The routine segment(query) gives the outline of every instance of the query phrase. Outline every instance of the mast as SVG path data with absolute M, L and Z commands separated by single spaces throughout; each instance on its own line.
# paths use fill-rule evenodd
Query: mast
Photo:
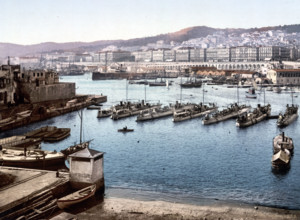
M 83 116 L 83 112 L 81 108 L 80 119 L 80 145 L 82 142 L 82 124 Z
M 182 96 L 182 77 L 181 75 L 181 80 L 180 89 L 181 87 L 180 92 L 180 102 L 181 104 Z
M 146 102 L 146 84 L 144 84 L 145 97 L 145 104 Z
M 203 82 L 203 106 L 204 104 L 204 86 L 205 84 Z
M 128 99 L 128 81 L 126 77 L 126 103 Z

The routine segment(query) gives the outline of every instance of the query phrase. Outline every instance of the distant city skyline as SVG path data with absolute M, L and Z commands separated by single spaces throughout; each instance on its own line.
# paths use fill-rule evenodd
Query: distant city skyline
M 24 1 L 16 0 L 0 0 L 2 9 L 0 15 L 1 29 L 0 42 L 5 43 L 11 43 L 28 45 L 46 42 L 90 42 L 100 40 L 105 40 L 128 39 L 152 36 L 168 33 L 175 32 L 185 28 L 196 26 L 206 26 L 216 28 L 250 28 L 283 25 L 300 24 L 300 2 L 296 0 L 267 0 L 263 1 L 253 0 L 229 0 L 225 1 L 217 0 L 206 1 L 200 0 L 187 0 L 183 1 L 165 0 L 154 0 L 150 1 L 142 0 L 112 0 L 108 1 L 98 0 L 45 0 L 41 1 L 37 0 L 28 0 Z

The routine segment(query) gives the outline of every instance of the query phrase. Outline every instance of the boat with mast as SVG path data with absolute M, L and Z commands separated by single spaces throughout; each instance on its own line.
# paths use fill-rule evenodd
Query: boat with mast
M 293 91 L 291 91 L 292 103 L 292 105 L 291 106 L 287 104 L 286 109 L 284 114 L 280 113 L 277 122 L 277 126 L 279 127 L 283 127 L 287 126 L 297 119 L 298 117 L 298 105 L 294 105 L 293 100 Z
M 249 113 L 245 112 L 239 115 L 237 119 L 236 120 L 236 126 L 241 128 L 250 126 L 260 122 L 266 119 L 270 116 L 271 111 L 271 107 L 270 104 L 269 104 L 265 106 L 261 106 L 259 103 L 257 107 L 251 112 Z
M 172 115 L 174 110 L 168 106 L 163 106 L 165 107 L 158 106 L 160 107 L 157 107 L 145 110 L 142 110 L 137 117 L 136 121 L 139 122 L 143 121 L 152 120 L 165 117 L 170 116 Z
M 239 105 L 239 86 L 237 86 L 237 103 L 232 104 L 225 109 L 219 112 L 217 112 L 211 115 L 207 114 L 202 121 L 203 126 L 204 125 L 207 125 L 220 122 L 223 121 L 234 118 L 236 118 L 241 114 L 248 111 L 251 107 L 246 105 Z

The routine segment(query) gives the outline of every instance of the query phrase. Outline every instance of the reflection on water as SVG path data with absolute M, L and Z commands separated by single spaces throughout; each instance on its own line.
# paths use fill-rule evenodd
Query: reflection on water
M 290 169 L 286 174 L 274 174 L 271 169 L 272 147 L 272 138 L 281 132 L 276 126 L 276 120 L 272 119 L 244 129 L 236 128 L 234 119 L 207 126 L 202 125 L 201 119 L 188 120 L 181 123 L 173 123 L 170 117 L 142 123 L 137 123 L 134 117 L 114 121 L 109 118 L 97 119 L 97 110 L 83 110 L 83 140 L 93 139 L 91 147 L 97 150 L 105 152 L 104 167 L 106 186 L 109 192 L 119 188 L 131 190 L 151 192 L 157 197 L 164 195 L 170 198 L 186 198 L 186 200 L 194 201 L 199 198 L 240 201 L 249 203 L 294 208 L 300 209 L 300 192 L 299 188 L 300 176 L 300 153 L 297 147 L 300 143 L 299 128 L 299 120 L 283 129 L 287 135 L 293 138 L 295 145 L 295 150 Z M 108 96 L 108 102 L 104 104 L 103 109 L 126 99 L 126 80 L 120 80 L 92 81 L 90 75 L 83 76 L 65 76 L 62 81 L 75 81 L 78 94 L 104 94 Z M 22 133 L 46 125 L 71 128 L 71 135 L 62 142 L 51 144 L 46 142 L 41 146 L 45 149 L 60 150 L 79 142 L 80 126 L 80 120 L 76 111 L 72 113 L 3 133 L 2 136 Z M 180 79 L 176 79 L 171 87 L 146 87 L 146 100 L 159 100 L 163 104 L 175 103 L 180 97 Z M 223 86 L 205 86 L 205 101 L 217 103 L 221 108 L 237 101 L 237 90 L 227 88 Z M 266 102 L 272 105 L 272 114 L 277 114 L 285 109 L 286 104 L 291 103 L 290 94 L 285 93 L 277 94 L 270 92 L 265 92 Z M 202 88 L 182 89 L 182 96 L 185 102 L 201 102 L 203 98 Z M 145 87 L 141 85 L 128 85 L 128 99 L 139 100 L 145 99 Z M 255 100 L 246 101 L 245 94 L 246 89 L 239 89 L 240 102 L 251 104 L 253 108 L 259 103 L 263 104 L 264 99 L 262 94 Z M 116 131 L 125 126 L 134 129 L 134 132 L 124 134 Z M 294 102 L 299 105 L 299 100 L 295 97 Z

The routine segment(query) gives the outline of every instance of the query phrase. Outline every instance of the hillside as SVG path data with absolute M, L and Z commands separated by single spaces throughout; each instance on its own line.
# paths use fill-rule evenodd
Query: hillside
M 236 34 L 247 33 L 257 31 L 280 30 L 288 32 L 286 33 L 300 32 L 300 24 L 293 25 L 287 25 L 281 26 L 265 27 L 246 29 L 220 29 L 203 26 L 199 26 L 186 28 L 173 33 L 163 34 L 151 37 L 138 38 L 127 40 L 110 40 L 90 42 L 75 42 L 61 43 L 47 42 L 39 44 L 29 45 L 22 45 L 6 43 L 0 43 L 0 59 L 9 56 L 22 56 L 30 54 L 34 54 L 38 53 L 56 51 L 74 51 L 78 52 L 89 51 L 95 51 L 100 50 L 110 45 L 114 45 L 119 47 L 124 46 L 122 47 L 144 46 L 162 40 L 166 43 L 170 43 L 172 41 L 180 43 L 187 40 L 196 38 L 205 37 L 214 33 L 217 31 L 222 31 L 227 34 Z

